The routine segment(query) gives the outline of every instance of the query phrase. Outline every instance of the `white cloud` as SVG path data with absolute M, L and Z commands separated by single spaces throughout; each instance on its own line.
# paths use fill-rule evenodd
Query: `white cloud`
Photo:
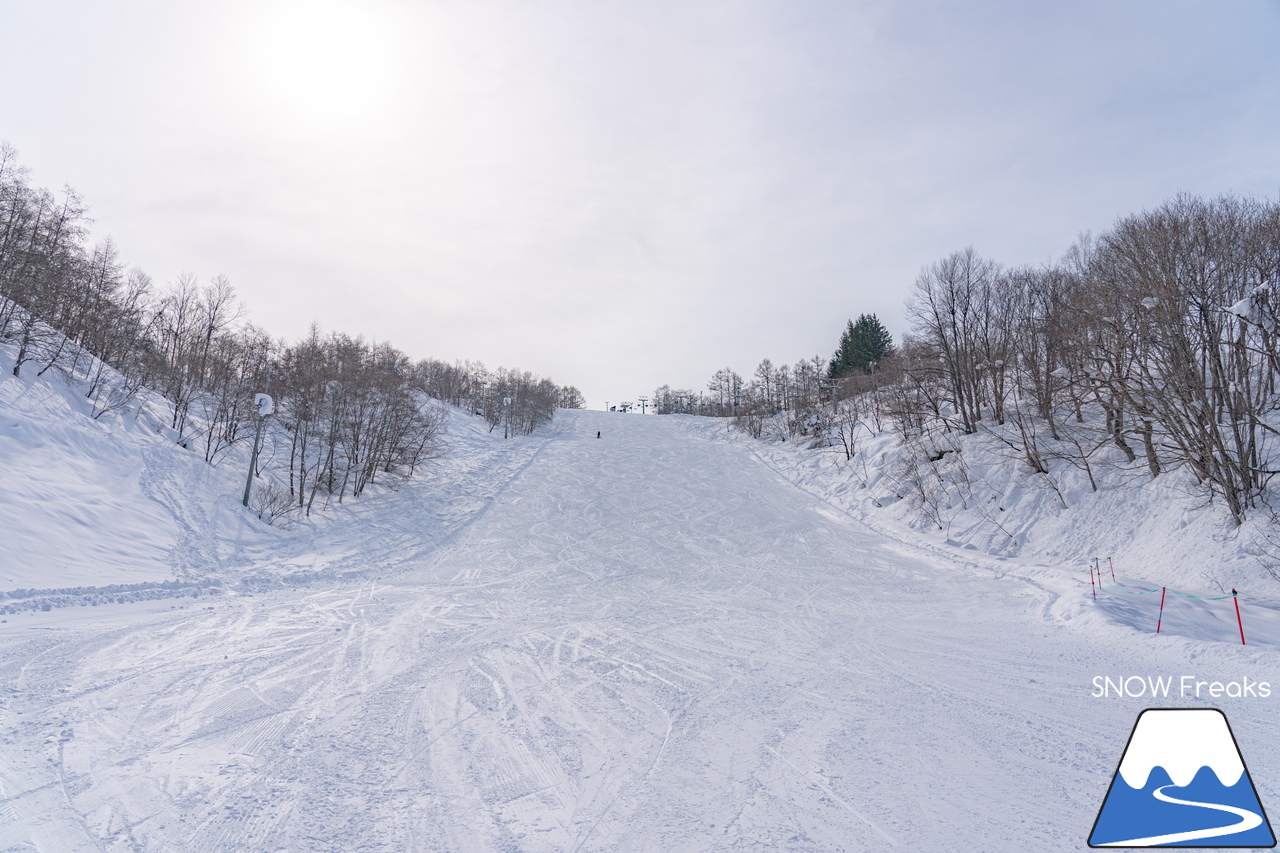
M 77 185 L 127 257 L 163 280 L 182 270 L 229 274 L 260 323 L 278 335 L 299 335 L 310 322 L 392 341 L 410 353 L 515 365 L 581 385 L 593 401 L 647 392 L 662 382 L 698 387 L 720 365 L 748 372 L 762 356 L 785 362 L 833 349 L 845 319 L 873 310 L 900 334 L 900 305 L 919 267 L 967 244 L 1006 263 L 1047 261 L 1075 236 L 1181 191 L 1274 193 L 1277 163 L 1276 17 L 1267 6 L 1208 7 L 1188 2 L 1029 7 L 1018 3 L 872 3 L 372 2 L 177 4 L 131 0 L 107 8 L 81 0 L 55 0 L 38 8 L 14 7 L 0 36 L 0 79 L 7 101 L 1 136 L 17 146 L 41 183 Z

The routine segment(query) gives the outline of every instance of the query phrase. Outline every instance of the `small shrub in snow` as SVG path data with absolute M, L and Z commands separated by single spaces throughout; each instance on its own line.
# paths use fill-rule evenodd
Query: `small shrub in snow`
M 288 518 L 297 508 L 297 504 L 287 490 L 278 486 L 270 480 L 260 479 L 256 482 L 250 498 L 250 506 L 256 517 L 272 525 L 278 520 Z

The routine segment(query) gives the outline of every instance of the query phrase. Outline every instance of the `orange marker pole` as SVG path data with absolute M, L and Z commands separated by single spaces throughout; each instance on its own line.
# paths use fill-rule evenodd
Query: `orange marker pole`
M 1242 645 L 1246 645 L 1237 596 L 1237 591 L 1233 588 L 1232 592 L 1233 600 L 1235 606 Z
M 1167 588 L 1162 587 L 1162 596 L 1160 606 L 1159 617 L 1158 615 L 1157 633 L 1160 633 L 1161 628 L 1163 607 L 1164 605 Z

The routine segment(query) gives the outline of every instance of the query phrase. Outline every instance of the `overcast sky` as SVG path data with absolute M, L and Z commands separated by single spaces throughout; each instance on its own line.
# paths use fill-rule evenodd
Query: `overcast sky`
M 1120 216 L 1157 205 L 1177 192 L 1280 196 L 1280 0 L 1048 2 L 798 2 L 794 0 L 439 0 L 223 0 L 216 4 L 163 0 L 0 0 L 0 138 L 15 146 L 38 186 L 74 185 L 89 203 L 98 235 L 113 235 L 124 258 L 163 284 L 183 272 L 228 276 L 256 322 L 278 337 L 297 338 L 311 324 L 392 342 L 410 355 L 518 367 L 582 389 L 593 407 L 649 393 L 660 383 L 700 389 L 720 366 L 748 374 L 764 356 L 778 363 L 833 352 L 845 320 L 874 311 L 899 338 L 904 298 L 921 267 L 966 246 L 1005 264 L 1042 263 L 1058 257 L 1083 230 L 1105 230 Z

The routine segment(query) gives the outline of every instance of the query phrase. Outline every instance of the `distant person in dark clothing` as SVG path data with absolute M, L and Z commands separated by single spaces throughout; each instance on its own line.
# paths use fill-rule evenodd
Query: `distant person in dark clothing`
M 597 439 L 600 439 L 601 437 L 601 433 L 599 430 L 597 433 Z

